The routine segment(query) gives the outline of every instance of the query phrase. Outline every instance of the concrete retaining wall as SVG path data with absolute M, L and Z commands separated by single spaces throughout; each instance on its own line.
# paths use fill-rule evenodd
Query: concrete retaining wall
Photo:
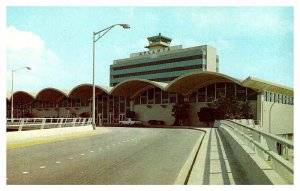
M 224 126 L 220 125 L 222 126 L 219 127 L 221 134 L 229 144 L 233 151 L 235 156 L 239 161 L 242 166 L 246 172 L 249 180 L 251 184 L 262 185 L 274 184 L 277 185 L 288 184 L 285 180 L 278 175 L 267 162 L 262 159 L 244 143 Z
M 7 144 L 24 142 L 29 141 L 34 141 L 47 138 L 56 137 L 78 133 L 92 131 L 93 129 L 92 125 L 89 125 L 87 126 L 70 127 L 60 128 L 47 129 L 39 130 L 19 131 L 9 132 L 6 133 L 6 140 Z
M 136 105 L 134 106 L 134 110 L 137 114 L 137 119 L 143 121 L 144 124 L 148 124 L 148 121 L 151 120 L 160 120 L 164 121 L 166 125 L 171 125 L 173 124 L 175 119 L 172 115 L 172 112 L 173 104 L 162 104 L 166 106 L 163 107 L 159 104 L 149 104 L 149 106 L 148 108 L 146 104 L 141 104 L 143 105 Z

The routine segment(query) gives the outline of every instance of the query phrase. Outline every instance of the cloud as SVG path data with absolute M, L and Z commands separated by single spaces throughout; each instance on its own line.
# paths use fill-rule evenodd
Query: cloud
M 39 36 L 29 31 L 23 31 L 19 30 L 13 26 L 9 26 L 6 31 L 7 45 L 7 69 L 6 73 L 7 81 L 7 87 L 11 87 L 11 71 L 14 69 L 26 66 L 31 66 L 33 70 L 29 71 L 21 70 L 17 72 L 14 76 L 15 84 L 14 82 L 15 90 L 29 90 L 38 91 L 46 87 L 55 87 L 60 86 L 62 80 L 64 80 L 67 72 L 63 66 L 60 58 L 51 49 L 47 48 L 45 43 L 43 39 Z
M 21 31 L 17 30 L 15 27 L 11 26 L 7 28 L 7 49 L 9 52 L 20 53 L 31 53 L 38 56 L 41 54 L 44 49 L 44 41 L 38 36 L 32 33 L 33 32 Z M 16 56 L 18 55 L 13 55 Z

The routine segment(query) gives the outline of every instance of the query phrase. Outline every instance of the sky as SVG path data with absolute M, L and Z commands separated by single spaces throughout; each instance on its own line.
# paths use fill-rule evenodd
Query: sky
M 173 39 L 171 45 L 181 45 L 185 48 L 207 44 L 215 47 L 219 56 L 220 72 L 229 76 L 243 80 L 250 76 L 280 84 L 289 87 L 293 87 L 294 28 L 293 7 L 220 7 L 169 7 L 165 6 L 151 7 L 103 7 L 88 6 L 82 7 L 67 7 L 11 6 L 6 8 L 6 57 L 7 61 L 6 74 L 6 83 L 7 91 L 11 90 L 11 70 L 21 67 L 31 66 L 33 70 L 20 70 L 14 73 L 14 91 L 21 90 L 31 92 L 38 92 L 44 88 L 51 87 L 63 90 L 69 90 L 82 83 L 92 83 L 92 33 L 99 31 L 114 24 L 123 23 L 129 23 L 131 27 L 128 31 L 120 27 L 115 27 L 99 40 L 96 44 L 96 85 L 109 86 L 109 67 L 115 59 L 128 58 L 130 53 L 146 51 L 144 47 L 148 44 L 147 37 L 154 36 L 159 33 Z

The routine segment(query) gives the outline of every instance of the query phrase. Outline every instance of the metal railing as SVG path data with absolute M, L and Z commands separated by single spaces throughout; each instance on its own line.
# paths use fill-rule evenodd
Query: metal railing
M 16 130 L 20 131 L 25 130 L 44 129 L 55 128 L 67 127 L 84 126 L 92 124 L 92 118 L 15 118 L 13 119 L 7 119 L 6 126 L 7 130 Z
M 258 128 L 250 127 L 250 125 L 245 125 L 237 122 L 235 122 L 239 120 L 222 120 L 218 123 L 220 128 L 225 128 L 230 131 L 244 143 L 253 151 L 258 154 L 258 156 L 264 160 L 280 175 L 285 179 L 293 183 L 294 164 L 293 166 L 294 150 L 294 146 L 292 141 L 270 133 L 265 132 Z
M 233 121 L 246 126 L 260 129 L 262 128 L 261 122 L 260 120 L 246 119 L 232 119 L 232 121 Z

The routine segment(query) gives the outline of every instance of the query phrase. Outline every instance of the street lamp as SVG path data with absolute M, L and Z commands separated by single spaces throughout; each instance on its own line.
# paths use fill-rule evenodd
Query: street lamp
M 13 81 L 14 77 L 14 72 L 15 72 L 22 69 L 26 69 L 31 70 L 31 67 L 27 66 L 25 67 L 23 67 L 15 69 L 12 70 L 12 88 L 11 103 L 11 118 L 13 121 L 13 105 L 14 103 L 13 98 L 14 92 L 13 87 L 14 79 Z
M 95 95 L 95 43 L 108 32 L 114 27 L 116 26 L 120 26 L 124 28 L 125 29 L 129 29 L 130 27 L 130 25 L 126 24 L 117 24 L 113 25 L 97 32 L 93 32 L 93 87 L 92 104 L 92 108 L 93 126 L 94 130 L 95 128 Z M 97 37 L 97 38 L 94 37 L 98 36 Z

